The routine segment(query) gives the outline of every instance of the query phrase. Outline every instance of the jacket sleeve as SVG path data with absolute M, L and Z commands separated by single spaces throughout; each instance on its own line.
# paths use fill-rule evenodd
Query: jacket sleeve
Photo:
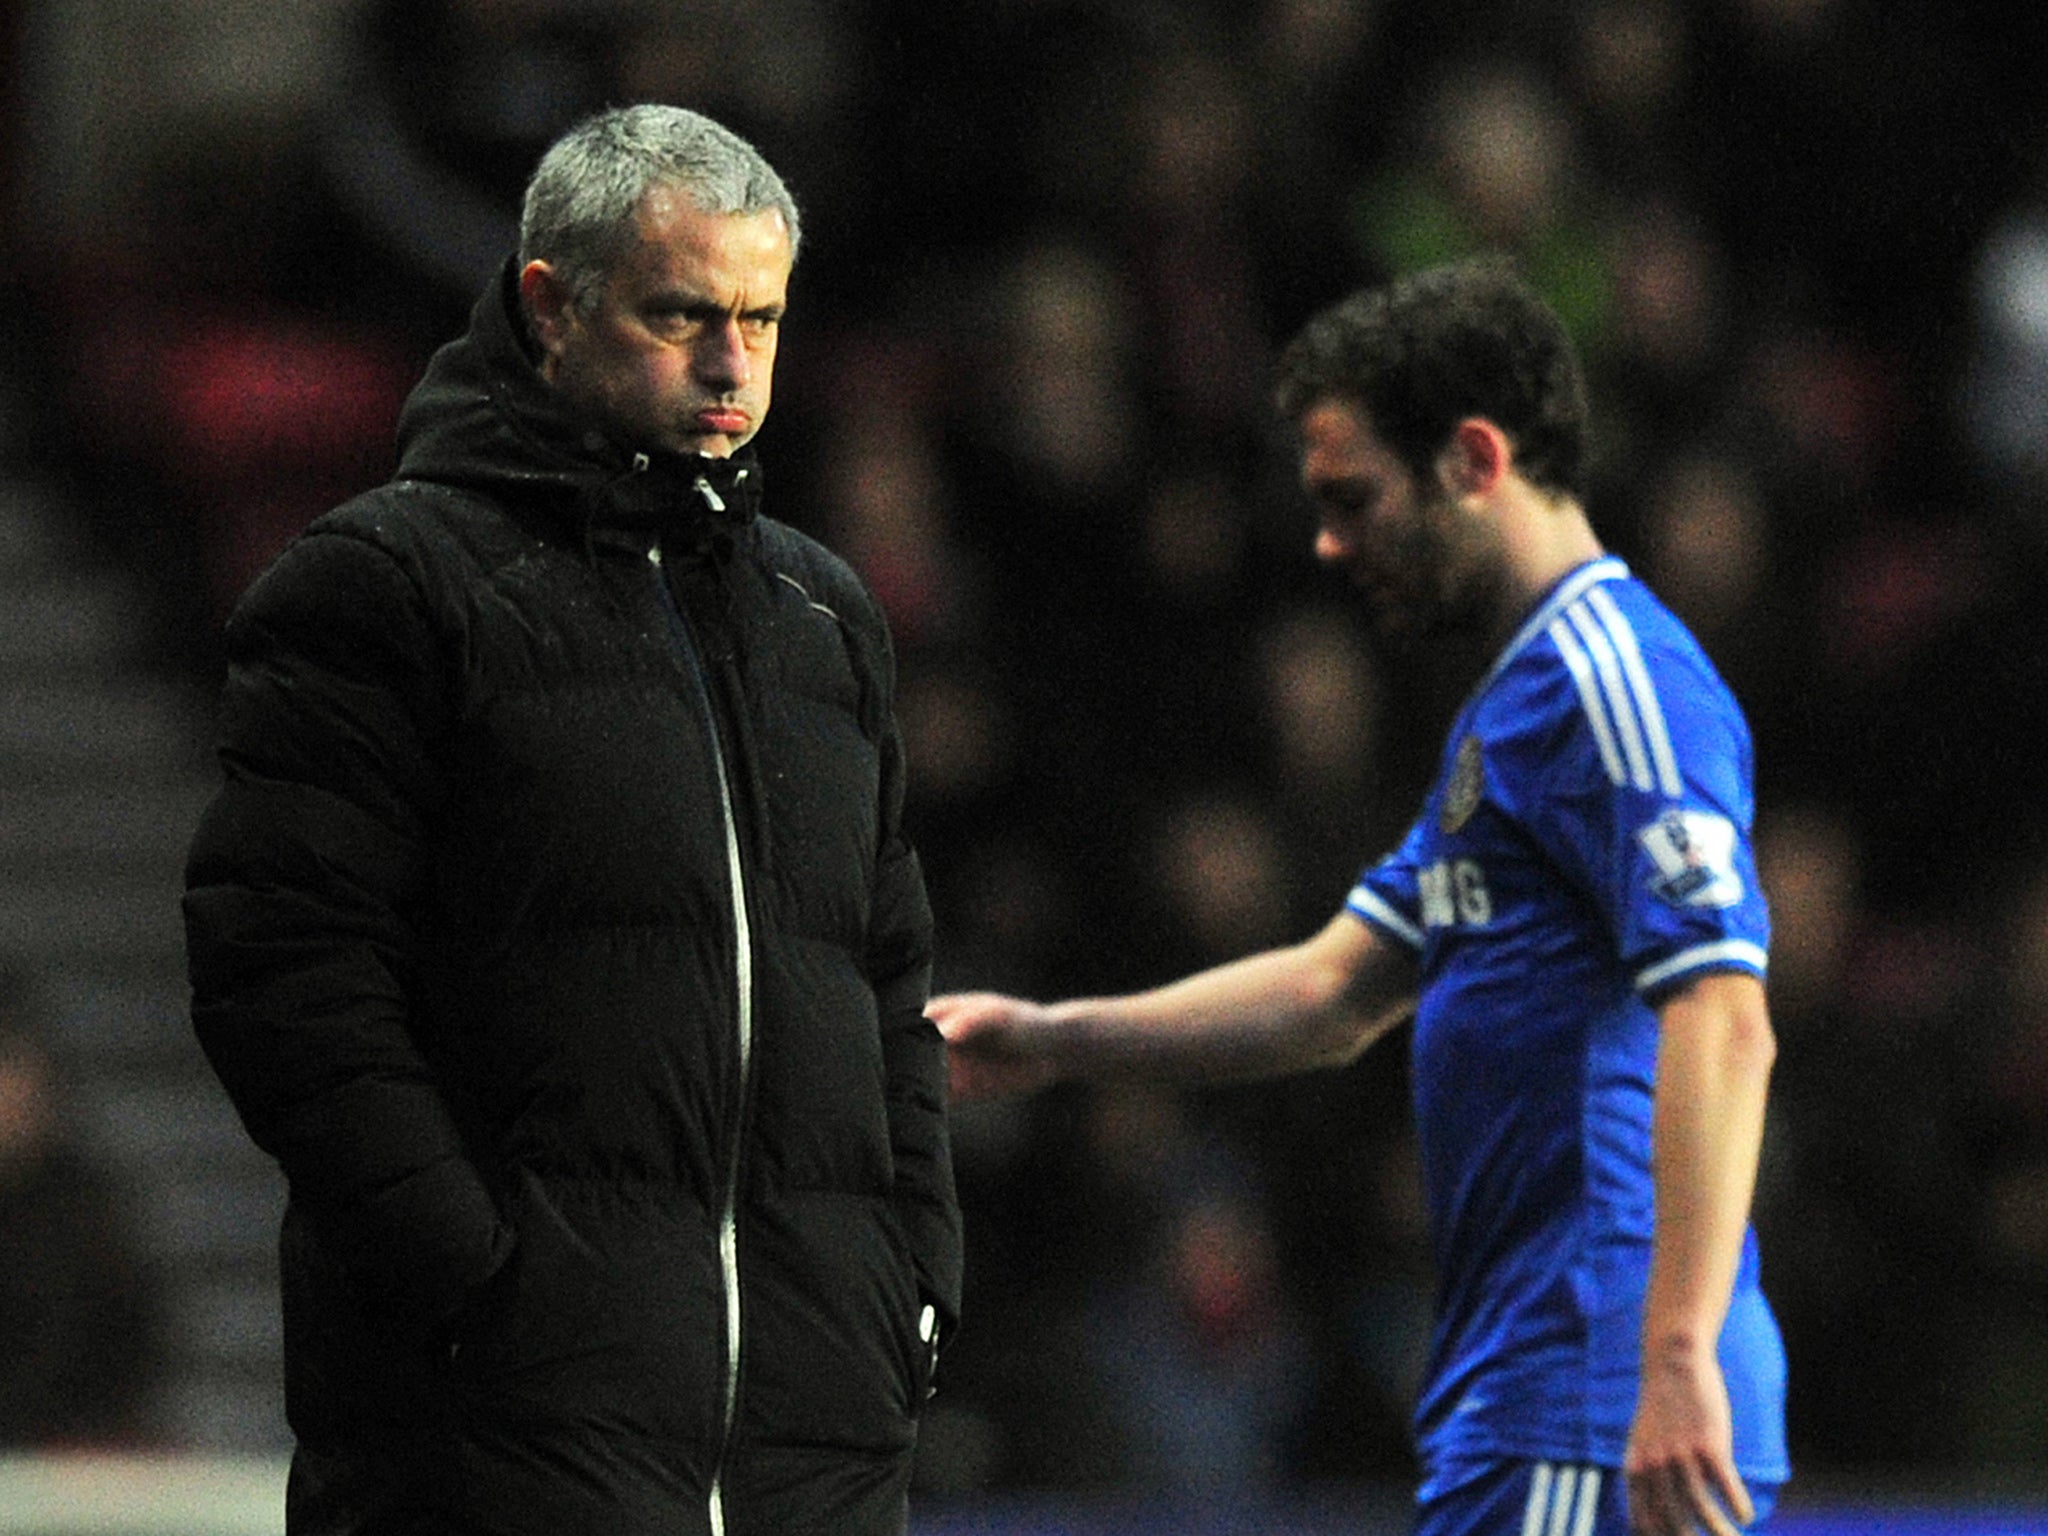
M 251 588 L 228 625 L 221 759 L 225 782 L 200 821 L 188 859 L 184 905 L 195 1033 L 254 1141 L 280 1162 L 295 1206 L 373 1298 L 430 1319 L 446 1315 L 503 1261 L 511 1242 L 411 1032 L 408 983 L 414 941 L 409 919 L 422 887 L 421 836 L 439 789 L 429 750 L 441 704 L 429 624 L 417 588 L 387 552 L 352 533 L 310 532 Z
M 933 919 L 919 861 L 901 828 L 905 781 L 903 747 L 891 706 L 882 737 L 882 838 L 871 911 L 867 971 L 876 990 L 881 1028 L 898 1211 L 928 1301 L 937 1308 L 945 1328 L 958 1321 L 961 1291 L 963 1231 L 953 1174 L 947 1118 L 947 1068 L 945 1042 L 923 1011 L 929 995 L 933 946 Z M 881 650 L 885 667 L 884 697 L 893 701 L 893 670 L 885 636 Z

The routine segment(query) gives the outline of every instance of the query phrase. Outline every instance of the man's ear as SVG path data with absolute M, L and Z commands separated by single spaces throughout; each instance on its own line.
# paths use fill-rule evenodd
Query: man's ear
M 545 261 L 535 260 L 527 264 L 519 273 L 519 287 L 522 303 L 533 335 L 546 358 L 551 360 L 560 349 L 564 332 L 569 325 L 572 297 L 568 286 Z
M 1437 460 L 1436 468 L 1444 488 L 1453 496 L 1486 495 L 1514 468 L 1514 447 L 1501 428 L 1485 417 L 1469 417 L 1459 421 Z

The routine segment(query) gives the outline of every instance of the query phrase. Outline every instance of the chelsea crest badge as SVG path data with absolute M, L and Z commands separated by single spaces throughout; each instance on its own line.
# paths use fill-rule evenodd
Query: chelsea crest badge
M 1439 817 L 1441 830 L 1448 834 L 1457 832 L 1468 822 L 1482 799 L 1484 787 L 1484 768 L 1481 742 L 1476 734 L 1470 734 L 1461 742 L 1445 786 Z

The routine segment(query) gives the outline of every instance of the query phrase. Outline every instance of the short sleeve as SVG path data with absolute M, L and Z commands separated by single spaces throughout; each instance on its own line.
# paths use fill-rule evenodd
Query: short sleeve
M 1560 664 L 1553 729 L 1540 732 L 1548 782 L 1519 809 L 1524 824 L 1600 912 L 1637 991 L 1653 1001 L 1698 973 L 1728 969 L 1765 973 L 1770 925 L 1750 846 L 1754 811 L 1751 738 L 1736 702 L 1706 659 L 1667 615 L 1629 610 L 1599 589 L 1556 621 L 1549 635 Z
M 1423 822 L 1413 824 L 1398 846 L 1362 873 L 1347 899 L 1346 909 L 1419 954 L 1424 945 L 1418 874 Z

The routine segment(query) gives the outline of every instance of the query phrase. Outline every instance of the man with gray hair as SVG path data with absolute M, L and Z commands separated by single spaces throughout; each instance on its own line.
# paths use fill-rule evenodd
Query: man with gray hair
M 281 1243 L 287 1411 L 297 1442 L 286 1501 L 293 1536 L 639 1536 L 902 1532 L 919 1415 L 959 1297 L 961 1235 L 946 1132 L 944 1044 L 924 1016 L 932 928 L 919 865 L 900 828 L 904 786 L 889 640 L 878 607 L 843 561 L 760 510 L 761 473 L 750 444 L 765 417 L 800 223 L 788 190 L 752 146 L 698 113 L 639 105 L 576 126 L 541 161 L 526 196 L 520 250 L 476 306 L 467 335 L 439 351 L 400 417 L 398 476 L 314 523 L 248 591 L 228 625 L 222 787 L 196 832 L 185 901 L 196 1033 L 254 1140 L 279 1160 L 290 1190 Z

